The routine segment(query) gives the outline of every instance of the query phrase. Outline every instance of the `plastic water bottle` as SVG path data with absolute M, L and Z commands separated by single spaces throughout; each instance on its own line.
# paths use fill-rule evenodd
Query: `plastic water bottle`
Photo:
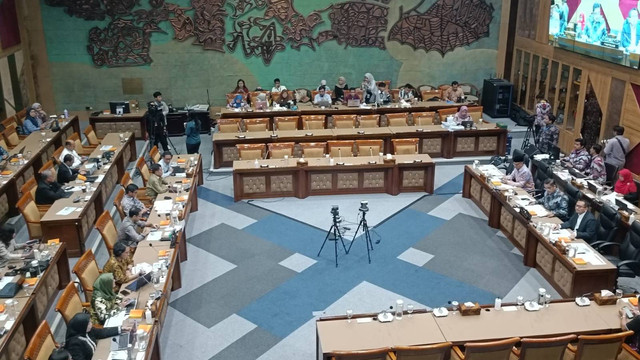
M 541 306 L 543 306 L 545 303 L 546 290 L 543 288 L 539 288 L 538 299 L 538 304 Z
M 153 322 L 152 313 L 150 309 L 150 308 L 147 307 L 145 311 L 145 320 L 147 324 L 152 324 Z
M 497 297 L 495 300 L 494 305 L 495 310 L 501 310 L 501 300 L 502 302 L 501 298 Z
M 65 119 L 69 119 L 69 113 L 67 109 L 64 109 L 64 117 Z
M 402 320 L 403 316 L 403 300 L 399 299 L 396 302 L 395 319 L 398 320 Z

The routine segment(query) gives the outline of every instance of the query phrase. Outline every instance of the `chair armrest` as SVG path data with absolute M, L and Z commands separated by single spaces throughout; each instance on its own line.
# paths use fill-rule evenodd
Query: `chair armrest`
M 574 353 L 577 351 L 577 347 L 573 345 L 569 344 L 568 343 L 567 348 L 568 350 Z
M 387 359 L 392 360 L 397 360 L 397 357 L 395 353 L 391 351 L 387 353 Z
M 453 346 L 452 348 L 453 352 L 452 350 L 453 355 L 457 356 L 459 359 L 463 359 L 465 358 L 464 355 L 458 346 Z
M 82 302 L 82 307 L 85 308 L 90 308 L 91 306 L 92 305 L 88 302 Z
M 640 274 L 640 262 L 633 260 L 624 260 L 626 261 L 622 261 L 617 265 L 618 269 L 625 267 L 630 268 L 634 273 L 639 274 Z
M 512 352 L 515 356 L 520 357 L 520 350 L 518 349 L 515 346 L 512 348 Z
M 592 247 L 596 248 L 599 252 L 610 246 L 616 247 L 620 247 L 621 244 L 616 242 L 609 242 L 599 241 L 592 244 Z

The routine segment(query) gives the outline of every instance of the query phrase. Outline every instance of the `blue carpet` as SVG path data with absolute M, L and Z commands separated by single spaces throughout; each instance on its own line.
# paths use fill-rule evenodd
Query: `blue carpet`
M 457 194 L 461 192 L 463 184 L 463 180 L 464 178 L 462 173 L 446 183 L 437 188 L 434 192 L 434 194 Z
M 203 186 L 198 186 L 198 198 L 205 200 L 217 205 L 224 207 L 228 207 L 235 204 L 233 197 L 228 196 L 218 192 L 214 191 Z

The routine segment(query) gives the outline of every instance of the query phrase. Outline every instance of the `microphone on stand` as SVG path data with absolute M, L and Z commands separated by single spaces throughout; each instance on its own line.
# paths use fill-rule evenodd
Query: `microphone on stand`
M 373 157 L 372 151 L 372 147 L 370 146 L 369 148 L 370 156 Z

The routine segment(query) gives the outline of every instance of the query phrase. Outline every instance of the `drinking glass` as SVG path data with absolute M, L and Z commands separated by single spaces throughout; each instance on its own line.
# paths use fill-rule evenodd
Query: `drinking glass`
M 43 131 L 40 133 L 42 137 L 42 140 L 41 140 L 44 144 L 46 141 L 46 132 Z
M 551 300 L 551 296 L 550 294 L 546 294 L 545 297 L 545 307 L 547 307 L 548 309 Z
M 412 317 L 412 314 L 414 309 L 414 305 L 413 304 L 409 304 L 408 303 L 407 308 L 408 317 Z
M 517 296 L 516 301 L 517 301 L 517 305 L 519 309 L 523 307 L 524 301 L 523 296 Z
M 616 289 L 615 294 L 616 298 L 621 299 L 623 295 L 623 290 L 621 289 Z
M 458 310 L 459 303 L 456 301 L 452 301 L 451 303 L 452 307 L 453 315 L 456 315 Z
M 351 309 L 347 309 L 346 312 L 347 317 L 348 321 L 349 324 L 351 321 L 352 316 L 353 314 L 353 310 Z

